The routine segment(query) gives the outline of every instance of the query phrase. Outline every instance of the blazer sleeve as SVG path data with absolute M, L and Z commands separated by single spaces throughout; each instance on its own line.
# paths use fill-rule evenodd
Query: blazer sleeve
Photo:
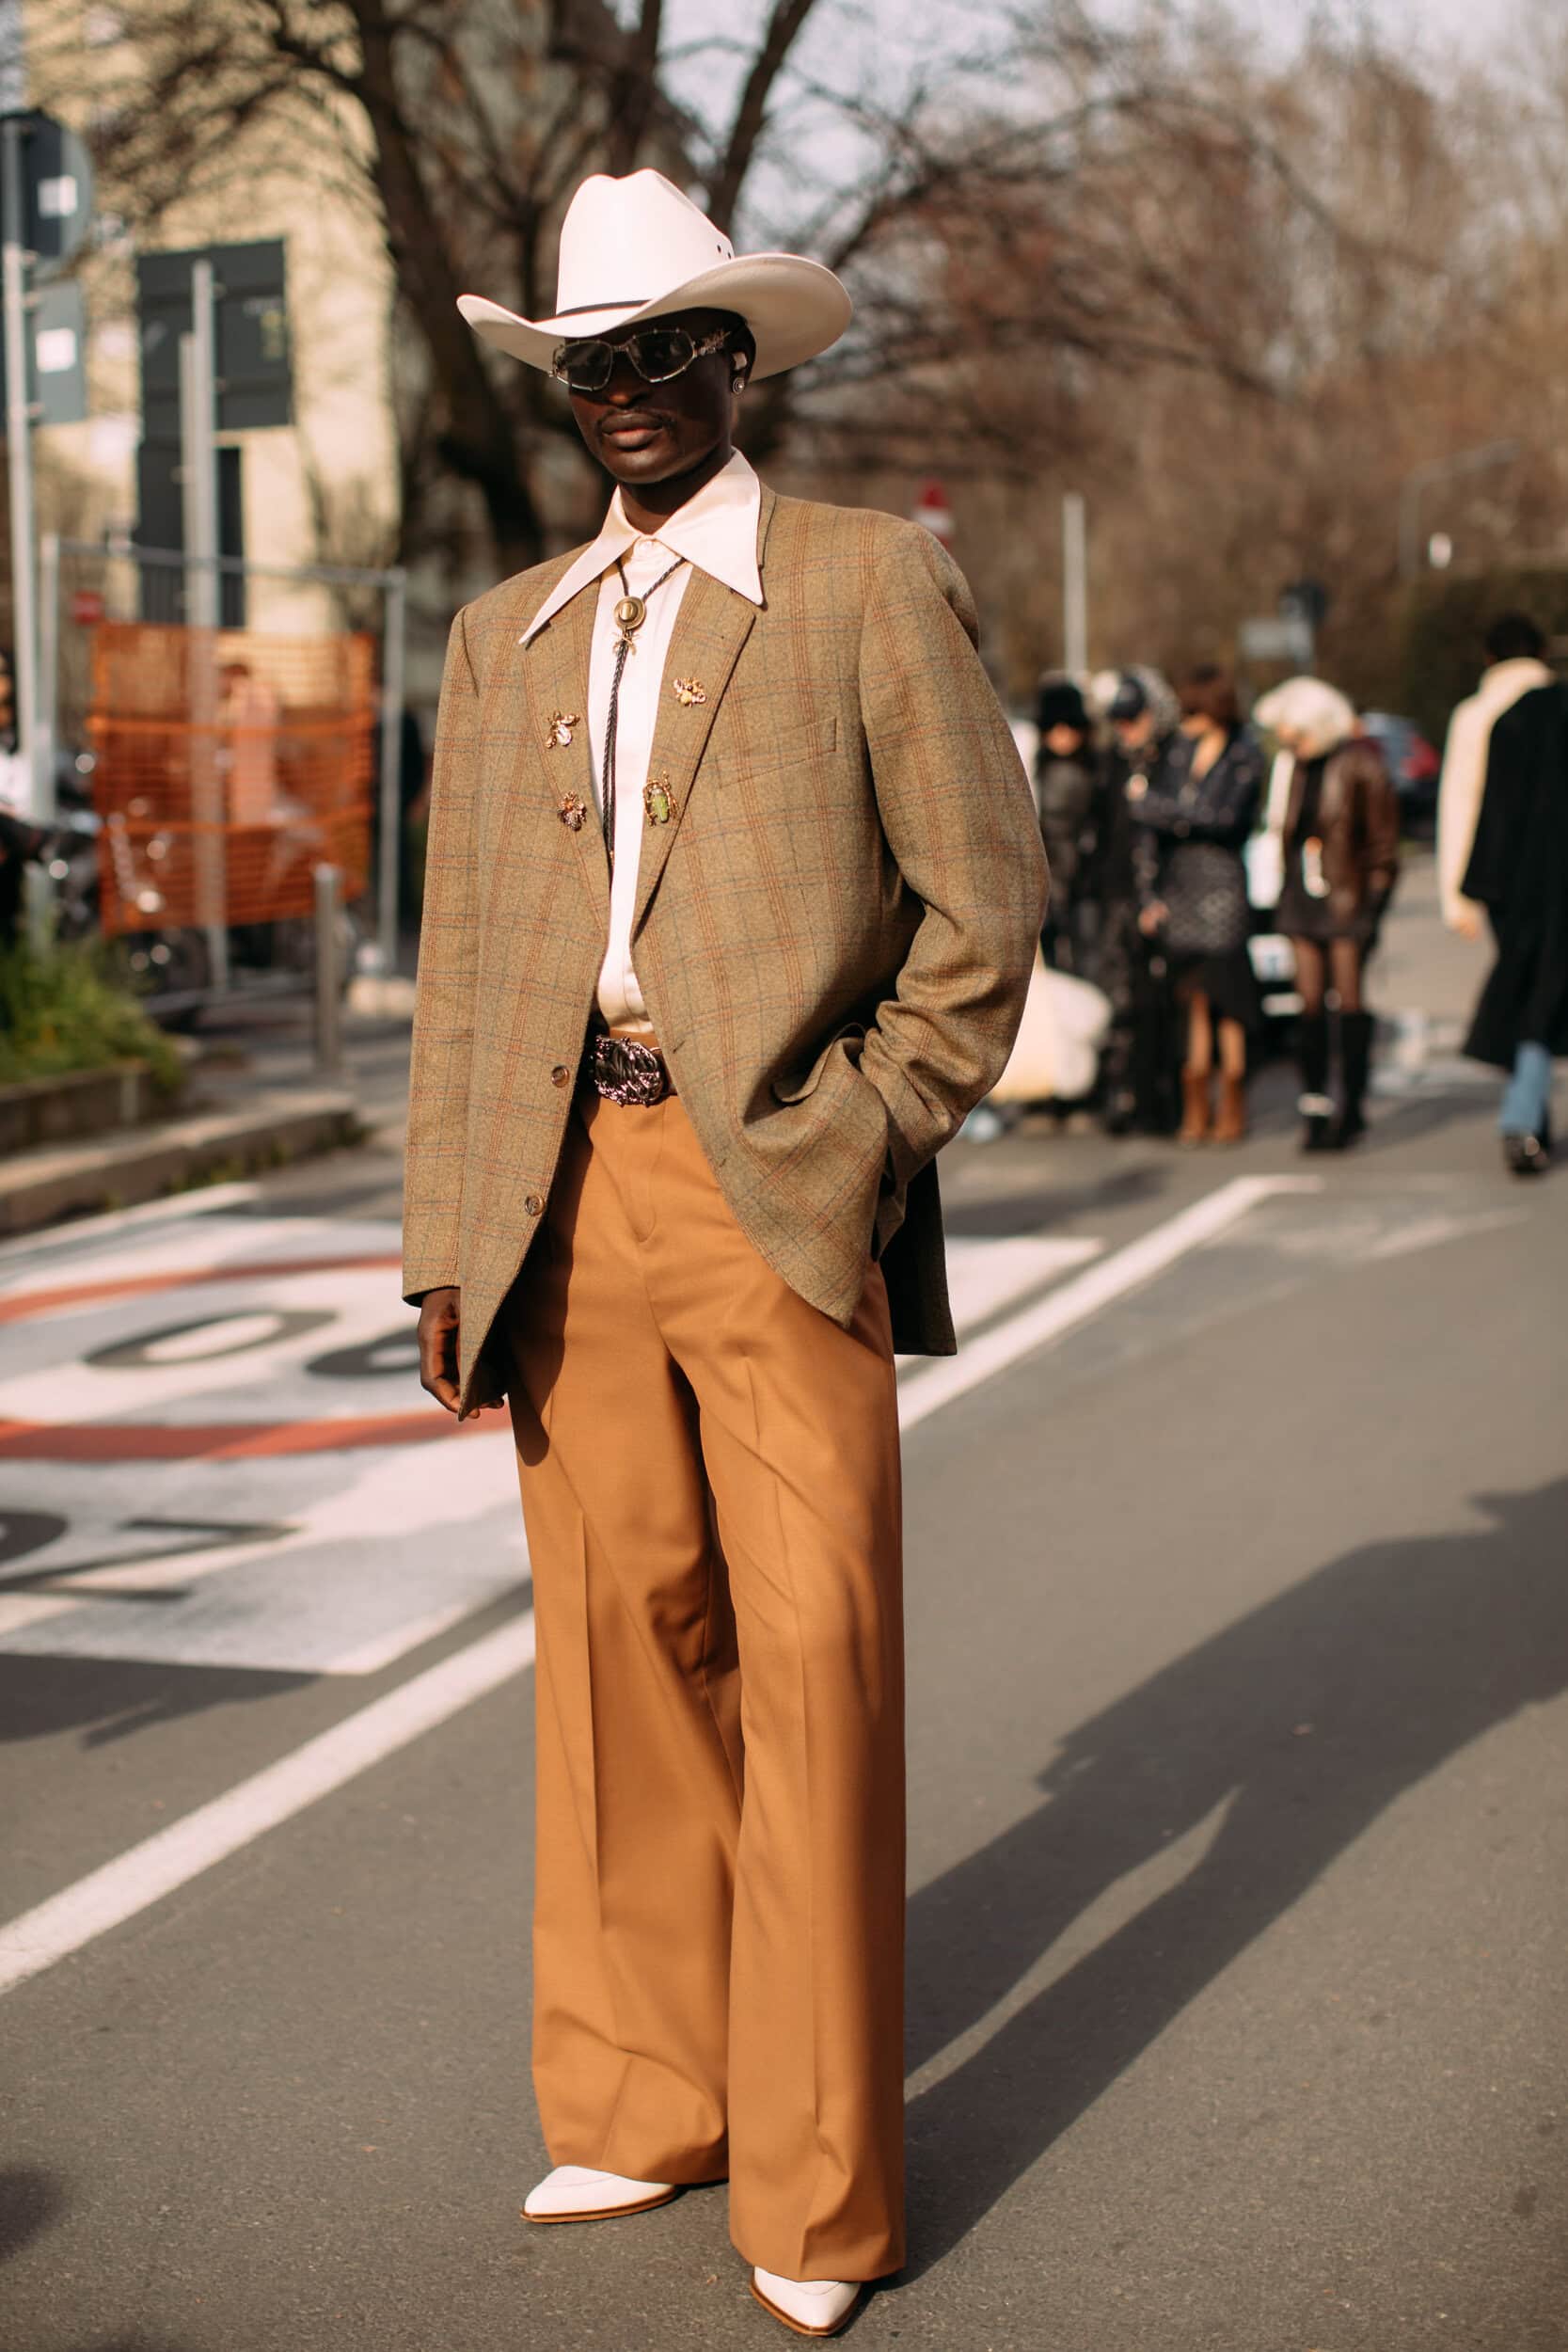
M 457 1284 L 467 1128 L 478 961 L 478 881 L 473 810 L 478 760 L 478 688 L 467 645 L 465 614 L 459 612 L 450 635 L 438 706 L 416 993 L 404 1171 L 403 1295 L 415 1305 L 432 1289 Z
M 859 1064 L 882 1099 L 889 1124 L 891 1173 L 904 1184 L 942 1147 L 1002 1073 L 1020 1024 L 1046 900 L 1047 870 L 1033 793 L 1002 709 L 976 651 L 977 621 L 968 584 L 932 534 L 915 524 L 890 526 L 869 554 L 859 660 L 862 720 L 882 828 L 902 878 L 923 910 L 894 995 L 880 1003 Z

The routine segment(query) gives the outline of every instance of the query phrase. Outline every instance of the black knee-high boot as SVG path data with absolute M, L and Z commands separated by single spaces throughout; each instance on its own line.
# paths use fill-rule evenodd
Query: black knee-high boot
M 1369 1082 L 1374 1025 L 1373 1016 L 1366 1012 L 1340 1013 L 1341 1108 L 1333 1129 L 1334 1149 L 1349 1148 L 1365 1131 L 1363 1102 Z
M 1300 1140 L 1303 1151 L 1312 1152 L 1329 1149 L 1334 1104 L 1327 1091 L 1329 1061 L 1328 1020 L 1325 1012 L 1302 1013 L 1298 1025 L 1298 1057 L 1302 1085 L 1297 1105 L 1304 1120 Z

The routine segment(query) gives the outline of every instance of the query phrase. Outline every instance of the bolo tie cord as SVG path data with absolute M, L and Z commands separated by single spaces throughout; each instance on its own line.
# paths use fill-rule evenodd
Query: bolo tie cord
M 613 874 L 616 804 L 615 763 L 619 696 L 627 658 L 633 647 L 635 633 L 644 621 L 648 600 L 681 566 L 685 559 L 678 558 L 651 585 L 644 596 L 636 596 L 630 592 L 622 562 L 618 557 L 615 565 L 625 595 L 615 612 L 620 637 L 615 652 L 605 733 L 601 786 L 602 822 L 610 869 Z M 626 609 L 633 606 L 638 608 L 634 617 Z

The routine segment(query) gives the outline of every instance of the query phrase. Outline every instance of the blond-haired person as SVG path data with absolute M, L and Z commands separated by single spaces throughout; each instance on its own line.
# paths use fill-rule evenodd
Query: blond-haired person
M 1308 1151 L 1349 1148 L 1363 1134 L 1374 1022 L 1363 1002 L 1363 971 L 1398 876 L 1399 803 L 1380 749 L 1359 730 L 1354 704 L 1324 681 L 1306 676 L 1291 679 L 1260 699 L 1253 715 L 1294 758 L 1283 826 L 1283 882 L 1276 915 L 1277 927 L 1291 940 L 1302 1008 L 1299 1022 L 1302 1144 Z M 1333 1039 L 1329 1018 L 1329 997 L 1337 1013 L 1338 1080 L 1337 1099 L 1331 1086 Z

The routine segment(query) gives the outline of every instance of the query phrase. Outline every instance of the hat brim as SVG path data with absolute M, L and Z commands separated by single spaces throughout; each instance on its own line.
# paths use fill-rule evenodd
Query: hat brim
M 562 341 L 614 333 L 632 324 L 694 309 L 725 309 L 742 317 L 756 342 L 753 379 L 776 374 L 820 355 L 838 340 L 849 323 L 853 306 L 847 291 L 832 270 L 804 257 L 780 253 L 737 256 L 653 298 L 531 321 L 481 295 L 462 294 L 456 307 L 481 339 L 534 367 L 548 371 Z

